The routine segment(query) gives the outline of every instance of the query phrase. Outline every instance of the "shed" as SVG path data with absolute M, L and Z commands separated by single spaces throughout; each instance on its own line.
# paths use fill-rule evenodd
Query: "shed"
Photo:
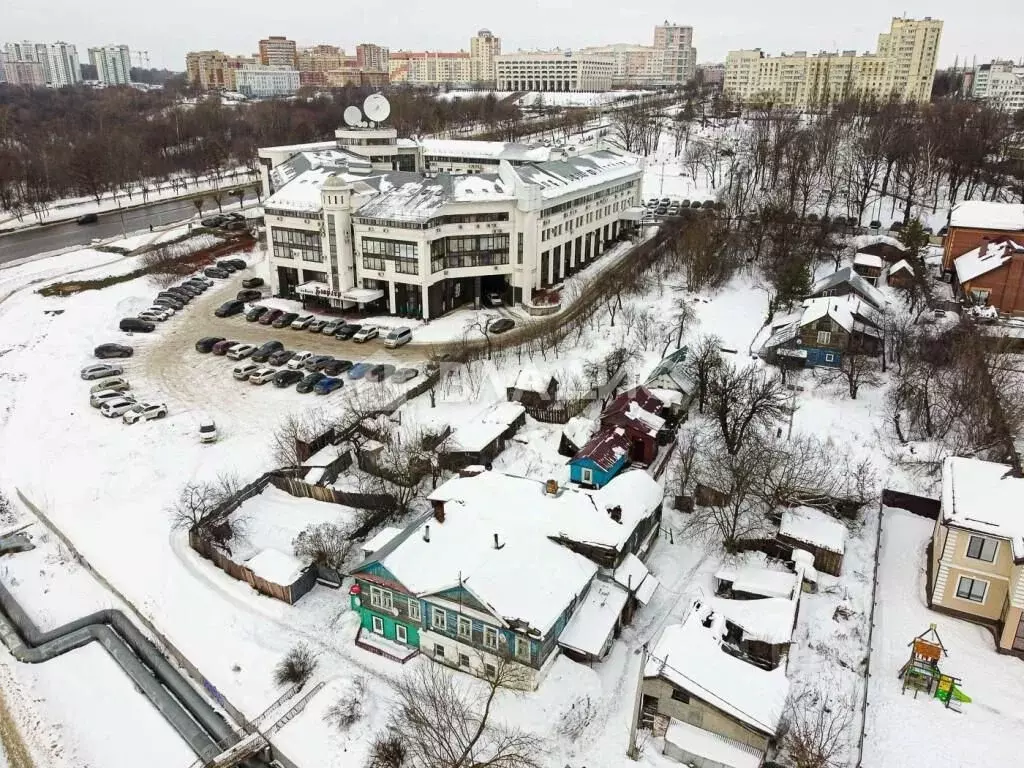
M 625 430 L 618 428 L 601 430 L 582 447 L 570 461 L 570 480 L 587 488 L 600 488 L 607 484 L 626 464 L 629 459 L 630 442 Z
M 558 642 L 564 653 L 573 660 L 586 663 L 602 659 L 608 653 L 615 638 L 619 635 L 623 622 L 623 614 L 629 595 L 626 591 L 613 582 L 597 579 L 591 585 L 588 593 L 558 637 Z
M 580 416 L 575 416 L 566 423 L 562 430 L 559 446 L 559 453 L 565 456 L 571 457 L 577 454 L 590 440 L 598 428 L 597 423 L 592 419 Z
M 753 565 L 745 565 L 738 568 L 724 568 L 715 573 L 717 584 L 716 594 L 740 600 L 778 597 L 790 599 L 794 595 L 797 585 L 797 576 L 789 571 L 774 569 Z
M 861 252 L 855 254 L 853 261 L 853 270 L 858 274 L 870 281 L 876 280 L 882 271 L 883 263 L 882 257 L 877 255 Z
M 663 754 L 685 765 L 707 768 L 759 768 L 764 758 L 764 751 L 718 734 L 674 718 L 670 718 L 665 736 Z
M 403 529 L 389 526 L 386 526 L 361 546 L 364 559 L 368 558 L 374 553 L 380 550 L 398 535 L 402 533 Z
M 452 424 L 452 431 L 440 444 L 437 450 L 441 455 L 440 463 L 444 469 L 457 470 L 473 465 L 488 465 L 504 450 L 506 443 L 525 423 L 525 407 L 518 402 L 499 402 L 469 417 L 463 418 Z
M 558 384 L 557 380 L 549 374 L 544 374 L 534 369 L 521 369 L 512 385 L 506 389 L 507 400 L 511 402 L 519 402 L 526 406 L 534 407 L 549 404 L 556 399 Z
M 798 600 L 781 597 L 772 597 L 763 599 L 745 600 L 735 600 L 716 598 L 711 600 L 712 609 L 725 617 L 727 630 L 725 640 L 760 665 L 772 670 L 778 666 L 789 649 L 797 616 Z
M 816 570 L 836 576 L 840 575 L 845 548 L 847 529 L 843 524 L 821 511 L 810 507 L 803 506 L 786 510 L 782 516 L 778 538 L 781 543 L 811 552 L 814 557 L 813 565 Z
M 904 258 L 889 266 L 885 273 L 885 281 L 890 287 L 903 288 L 908 288 L 912 286 L 915 274 L 913 269 L 909 263 Z

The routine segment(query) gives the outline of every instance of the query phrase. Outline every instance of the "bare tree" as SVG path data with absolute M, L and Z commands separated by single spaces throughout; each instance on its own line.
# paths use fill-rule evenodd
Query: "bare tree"
M 852 713 L 857 710 L 853 700 L 845 700 L 829 702 L 816 692 L 809 692 L 789 703 L 784 719 L 782 747 L 792 760 L 794 768 L 837 768 L 845 763 L 844 756 L 852 722 Z
M 271 440 L 273 460 L 278 468 L 291 468 L 300 466 L 305 459 L 300 453 L 300 443 L 309 442 L 330 429 L 330 420 L 322 410 L 317 409 L 300 413 L 288 413 L 273 431 Z
M 335 570 L 341 570 L 347 557 L 353 548 L 354 543 L 347 528 L 337 523 L 323 522 L 309 525 L 300 532 L 292 542 L 293 551 L 298 558 L 310 560 L 314 564 Z
M 684 362 L 684 369 L 695 384 L 700 414 L 704 412 L 707 402 L 712 380 L 724 362 L 721 355 L 721 339 L 714 335 L 705 335 L 689 350 Z
M 515 727 L 492 721 L 492 708 L 499 691 L 521 688 L 524 684 L 523 668 L 511 661 L 501 660 L 483 685 L 459 678 L 439 664 L 431 663 L 417 665 L 399 680 L 395 687 L 395 705 L 384 733 L 403 733 L 406 755 L 402 765 L 411 768 L 539 768 L 544 752 L 537 738 Z
M 318 665 L 316 655 L 305 643 L 299 643 L 290 650 L 274 669 L 274 682 L 280 686 L 293 685 L 304 686 L 313 675 Z
M 168 508 L 173 528 L 195 530 L 208 535 L 212 523 L 216 521 L 222 504 L 239 492 L 241 484 L 237 477 L 223 473 L 211 481 L 192 481 L 183 486 L 176 501 Z
M 760 371 L 752 366 L 740 367 L 730 364 L 720 367 L 711 379 L 709 397 L 712 415 L 719 425 L 726 450 L 731 455 L 737 454 L 750 432 L 783 418 L 789 398 L 779 378 Z
M 838 375 L 847 383 L 850 399 L 856 399 L 862 386 L 878 386 L 883 382 L 879 374 L 881 365 L 877 355 L 867 350 L 862 342 L 851 336 L 849 341 L 841 354 Z
M 741 539 L 761 536 L 768 531 L 767 508 L 762 505 L 756 493 L 762 473 L 763 454 L 751 443 L 735 453 L 728 452 L 720 438 L 707 443 L 698 474 L 698 481 L 705 489 L 703 499 L 698 495 L 693 513 L 687 517 L 685 529 L 688 533 L 720 543 L 728 550 L 732 551 Z

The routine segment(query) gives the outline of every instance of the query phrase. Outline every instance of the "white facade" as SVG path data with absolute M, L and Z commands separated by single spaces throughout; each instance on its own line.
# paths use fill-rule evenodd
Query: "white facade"
M 97 67 L 97 78 L 103 83 L 109 85 L 126 85 L 131 83 L 131 57 L 129 47 L 125 45 L 109 45 L 101 47 L 89 48 L 88 53 L 90 63 Z
M 349 143 L 344 149 L 296 149 L 293 158 L 270 172 L 276 191 L 264 202 L 273 293 L 318 298 L 333 306 L 345 307 L 377 302 L 389 311 L 428 319 L 470 302 L 478 306 L 483 293 L 501 293 L 507 302 L 529 303 L 534 291 L 556 285 L 600 256 L 622 230 L 625 210 L 639 202 L 642 167 L 638 158 L 608 149 L 550 162 L 522 162 L 515 166 L 488 147 L 477 153 L 497 159 L 497 173 L 443 174 L 431 177 L 408 171 L 382 171 L 371 158 L 351 152 L 362 146 Z M 274 148 L 259 152 L 263 163 L 283 153 Z M 415 167 L 424 168 L 424 145 L 414 145 L 420 154 Z
M 62 87 L 76 84 L 82 81 L 79 59 L 76 46 L 64 42 L 46 43 L 23 42 L 6 43 L 5 50 L 8 61 L 15 62 L 21 61 L 38 63 L 42 65 L 46 85 L 53 87 Z
M 284 68 L 251 66 L 238 69 L 235 73 L 235 90 L 251 98 L 267 98 L 294 95 L 300 87 L 300 76 L 298 70 Z
M 1014 112 L 1024 108 L 1024 65 L 1018 65 L 1010 61 L 994 61 L 988 64 L 979 65 L 975 70 L 971 94 L 974 98 L 989 100 L 997 104 L 1006 111 Z
M 497 90 L 504 91 L 599 92 L 612 90 L 615 68 L 615 64 L 611 56 L 569 51 L 521 52 L 501 55 L 495 58 Z
M 661 25 L 656 26 L 654 34 L 654 48 L 662 53 L 664 82 L 681 86 L 693 79 L 696 73 L 696 49 L 692 46 L 693 27 L 673 24 L 666 21 Z

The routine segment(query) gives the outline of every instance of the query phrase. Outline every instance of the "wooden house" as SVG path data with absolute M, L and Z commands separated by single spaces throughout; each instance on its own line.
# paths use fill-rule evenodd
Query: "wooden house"
M 1002 238 L 1024 246 L 1024 204 L 977 201 L 964 201 L 955 206 L 950 214 L 949 229 L 944 245 L 943 258 L 943 270 L 948 273 L 953 272 L 956 258 L 980 247 L 984 242 Z
M 512 385 L 506 389 L 507 400 L 511 402 L 519 402 L 528 407 L 537 407 L 549 405 L 556 400 L 558 385 L 557 380 L 549 374 L 543 374 L 533 369 L 521 369 Z
M 777 538 L 780 543 L 810 552 L 814 557 L 813 567 L 818 571 L 837 576 L 841 574 L 847 530 L 843 524 L 820 510 L 805 506 L 792 508 L 783 512 Z
M 607 484 L 629 461 L 631 443 L 623 428 L 608 428 L 598 432 L 570 460 L 570 480 L 586 488 L 600 488 Z
M 507 443 L 525 424 L 525 406 L 515 402 L 499 402 L 479 412 L 461 419 L 452 424 L 451 434 L 437 447 L 441 468 L 455 470 L 474 465 L 489 465 L 505 448 Z
M 881 344 L 880 318 L 872 306 L 854 296 L 813 298 L 804 302 L 804 309 L 796 318 L 775 329 L 761 350 L 772 361 L 794 359 L 807 366 L 840 367 L 843 354 L 853 350 L 865 354 L 877 355 Z
M 884 279 L 887 285 L 894 288 L 909 289 L 914 283 L 915 276 L 913 267 L 904 259 L 890 265 L 884 272 Z
M 603 431 L 621 429 L 629 443 L 629 461 L 651 464 L 657 456 L 659 447 L 669 436 L 665 420 L 660 414 L 664 411 L 664 404 L 645 387 L 637 387 L 620 395 L 611 402 L 601 415 L 600 422 Z
M 564 426 L 561 432 L 558 451 L 562 456 L 573 457 L 587 444 L 597 431 L 598 425 L 594 420 L 581 416 L 571 417 Z
M 900 243 L 889 238 L 879 238 L 876 242 L 865 245 L 858 248 L 857 252 L 881 257 L 887 263 L 892 264 L 906 257 L 906 248 Z
M 807 298 L 816 298 L 834 296 L 845 296 L 853 294 L 869 304 L 876 310 L 881 310 L 885 307 L 886 301 L 885 296 L 870 282 L 851 267 L 846 267 L 831 274 L 815 282 Z
M 797 618 L 800 592 L 796 591 L 796 599 L 776 597 L 752 600 L 734 600 L 715 598 L 710 601 L 715 612 L 724 616 L 726 620 L 726 634 L 723 639 L 725 643 L 756 664 L 766 669 L 774 669 L 780 665 L 789 651 Z
M 862 252 L 857 252 L 854 257 L 852 268 L 859 275 L 869 281 L 874 285 L 882 271 L 884 262 L 881 256 Z
M 993 307 L 999 312 L 1007 314 L 1024 314 L 1024 247 L 1005 236 L 994 240 L 985 241 L 978 247 L 954 259 L 954 286 L 959 295 L 978 307 Z
M 661 400 L 668 413 L 660 414 L 677 421 L 685 414 L 695 395 L 695 384 L 686 373 L 685 364 L 688 348 L 684 346 L 666 356 L 652 371 L 645 382 L 644 387 L 654 396 Z

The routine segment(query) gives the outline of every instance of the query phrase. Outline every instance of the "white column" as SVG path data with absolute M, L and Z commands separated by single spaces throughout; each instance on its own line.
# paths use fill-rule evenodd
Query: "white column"
M 429 286 L 426 284 L 421 285 L 422 320 L 429 320 Z
M 396 297 L 395 284 L 392 280 L 387 282 L 388 287 L 389 301 L 390 312 L 393 313 L 395 312 L 396 302 Z

